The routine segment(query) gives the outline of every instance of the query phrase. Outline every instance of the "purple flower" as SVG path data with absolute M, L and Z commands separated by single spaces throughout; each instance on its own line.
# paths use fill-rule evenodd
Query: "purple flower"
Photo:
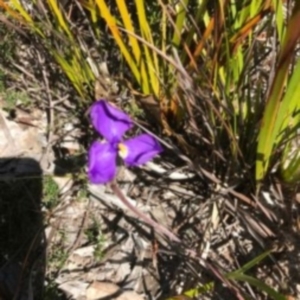
M 88 157 L 88 172 L 89 180 L 93 183 L 106 183 L 110 181 L 115 177 L 117 170 L 117 160 L 118 154 L 124 161 L 127 166 L 138 166 L 147 162 L 153 158 L 156 155 L 163 151 L 162 147 L 155 138 L 148 134 L 142 134 L 136 137 L 123 141 L 122 138 L 126 131 L 127 131 L 133 127 L 133 122 L 129 116 L 124 112 L 113 106 L 104 100 L 101 100 L 94 103 L 90 110 L 91 121 L 96 130 L 102 135 L 104 139 L 102 142 L 96 141 L 90 146 Z

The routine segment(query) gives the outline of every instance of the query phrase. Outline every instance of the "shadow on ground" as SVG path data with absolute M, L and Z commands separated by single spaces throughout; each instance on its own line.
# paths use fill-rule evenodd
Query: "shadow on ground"
M 46 246 L 41 208 L 42 190 L 42 182 L 41 169 L 38 162 L 30 158 L 6 158 L 0 160 L 0 298 L 5 300 L 8 299 L 43 299 L 43 289 L 45 269 L 45 252 Z

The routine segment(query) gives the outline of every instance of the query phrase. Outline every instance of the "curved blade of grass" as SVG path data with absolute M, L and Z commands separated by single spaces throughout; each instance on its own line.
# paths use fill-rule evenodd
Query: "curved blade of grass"
M 47 0 L 47 2 L 49 6 L 52 11 L 58 22 L 58 27 L 59 29 L 63 29 L 70 39 L 74 39 L 72 35 L 69 27 L 65 20 L 65 19 L 62 13 L 62 10 L 59 8 L 56 0 Z
M 121 52 L 129 66 L 133 74 L 137 81 L 140 85 L 142 84 L 141 79 L 141 75 L 134 59 L 131 55 L 129 51 L 126 47 L 123 41 L 123 39 L 117 26 L 116 20 L 115 19 L 111 14 L 107 5 L 104 0 L 95 0 L 97 4 L 102 17 L 103 17 L 107 24 L 116 42 L 119 47 Z
M 122 18 L 123 24 L 126 29 L 131 32 L 135 32 L 134 28 L 131 21 L 131 17 L 128 11 L 128 9 L 124 0 L 116 0 L 118 8 Z M 132 51 L 134 55 L 135 61 L 138 63 L 140 63 L 141 57 L 141 51 L 137 40 L 131 35 L 128 36 L 128 37 L 130 45 L 131 45 Z
M 246 272 L 255 266 L 262 261 L 271 254 L 271 251 L 269 250 L 262 253 L 250 261 L 248 262 L 240 268 L 238 270 L 231 272 L 227 275 L 229 279 L 234 279 L 234 276 L 241 274 Z
M 156 52 L 152 51 L 150 52 L 151 49 L 144 44 L 143 43 L 143 47 L 145 54 L 145 63 L 147 67 L 148 74 L 150 78 L 152 91 L 157 97 L 159 94 L 159 77 L 160 73 L 158 60 Z M 151 31 L 150 26 L 148 22 L 145 10 L 145 0 L 135 0 L 136 5 L 139 24 L 141 30 L 141 34 L 144 39 L 150 43 L 155 47 L 154 44 Z
M 287 299 L 285 295 L 281 294 L 270 287 L 263 282 L 262 281 L 250 276 L 242 274 L 241 274 L 235 278 L 235 280 L 240 281 L 246 282 L 252 286 L 255 287 L 261 291 L 264 292 L 270 297 L 275 300 L 285 300 Z
M 276 0 L 272 0 L 273 5 L 275 10 L 275 17 L 277 29 L 278 36 L 281 46 L 284 40 L 285 31 L 284 20 L 283 8 L 282 1 Z
M 182 33 L 186 17 L 187 11 L 187 9 L 186 8 L 189 2 L 189 0 L 180 0 L 178 4 L 176 6 L 176 22 L 175 20 L 176 30 L 175 29 L 174 32 L 172 40 L 172 44 L 177 47 L 178 47 L 181 41 L 182 35 Z
M 300 2 L 297 1 L 294 8 L 293 14 L 289 20 L 283 46 L 279 55 L 278 65 L 276 71 L 276 75 L 273 82 L 270 93 L 264 113 L 258 138 L 256 166 L 256 180 L 259 181 L 263 178 L 268 168 L 272 152 L 284 118 L 285 116 L 279 113 L 283 91 L 285 86 L 288 73 L 289 65 L 293 57 L 295 48 L 300 35 Z M 285 100 L 289 102 L 289 99 Z
M 286 93 L 282 102 L 280 113 L 283 119 L 281 129 L 279 130 L 283 133 L 279 136 L 278 141 L 279 142 L 283 139 L 286 129 L 289 128 L 289 132 L 294 132 L 299 126 L 300 121 L 299 116 L 300 102 L 299 104 L 300 94 L 299 84 L 300 80 L 300 60 L 298 60 L 295 68 L 289 82 Z M 299 150 L 292 146 L 293 139 L 292 141 L 287 143 L 282 159 L 281 164 L 281 175 L 284 181 L 289 182 L 294 182 L 299 180 L 300 170 L 300 163 Z M 296 115 L 292 118 L 293 113 Z M 291 154 L 293 156 L 290 158 Z
M 132 35 L 128 35 L 129 42 L 132 48 L 136 64 L 139 69 L 140 74 L 141 78 L 141 87 L 143 91 L 146 95 L 150 93 L 150 86 L 146 68 L 146 65 L 144 60 L 142 56 L 141 57 L 141 52 L 139 44 L 136 38 Z M 129 32 L 135 32 L 132 24 L 130 15 L 128 11 L 128 9 L 124 0 L 116 0 L 118 8 L 120 12 L 124 26 Z M 147 22 L 146 18 L 142 21 Z M 139 2 L 143 3 L 143 0 Z M 140 18 L 139 13 L 138 16 Z

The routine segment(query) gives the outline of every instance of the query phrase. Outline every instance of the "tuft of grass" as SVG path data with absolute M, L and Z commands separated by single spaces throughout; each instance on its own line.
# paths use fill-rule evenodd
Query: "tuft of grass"
M 51 253 L 48 259 L 48 267 L 52 269 L 56 272 L 61 269 L 64 265 L 69 255 L 65 247 L 66 234 L 63 230 L 59 230 L 57 240 L 58 240 L 57 244 L 53 247 L 51 249 Z
M 15 54 L 16 44 L 16 36 L 14 31 L 10 30 L 2 23 L 0 23 L 0 34 L 1 38 L 0 43 L 0 58 L 1 62 L 8 64 L 8 62 L 12 60 Z
M 50 210 L 56 207 L 59 202 L 59 188 L 51 176 L 45 176 L 43 182 L 43 204 L 45 205 L 46 209 Z
M 0 84 L 0 94 L 4 101 L 4 109 L 10 110 L 14 109 L 17 105 L 20 105 L 25 108 L 31 106 L 29 105 L 33 102 L 32 101 L 27 93 L 25 92 L 13 90 L 6 90 L 3 86 L 2 88 Z
M 99 262 L 100 261 L 102 260 L 104 253 L 104 246 L 106 241 L 105 237 L 101 231 L 100 224 L 94 219 L 92 224 L 90 227 L 85 230 L 85 234 L 88 240 L 88 243 L 94 245 L 95 245 L 94 255 L 94 259 Z
M 0 96 L 3 101 L 4 109 L 10 110 L 16 107 L 17 104 L 24 107 L 28 107 L 32 101 L 26 91 L 19 91 L 15 88 L 7 88 L 6 82 L 9 76 L 6 73 L 2 67 L 6 68 L 10 68 L 11 61 L 12 63 L 16 55 L 16 47 L 17 49 L 16 41 L 17 37 L 14 31 L 8 29 L 4 24 L 0 23 L 0 37 L 1 35 L 0 46 Z
M 94 257 L 97 262 L 99 262 L 103 259 L 104 255 L 104 250 L 106 239 L 104 235 L 105 234 L 99 233 L 96 242 L 96 246 L 94 252 Z
M 64 265 L 68 257 L 68 253 L 67 252 L 64 248 L 63 246 L 59 247 L 56 247 L 49 259 L 49 265 L 56 270 L 60 270 Z
M 54 300 L 52 299 L 61 300 L 65 300 L 66 298 L 62 291 L 61 292 L 58 288 L 58 285 L 53 281 L 49 281 L 45 286 L 44 299 L 47 300 Z
M 87 184 L 81 184 L 81 187 L 79 191 L 78 190 L 77 201 L 86 201 L 86 200 L 88 197 L 88 189 L 86 185 Z

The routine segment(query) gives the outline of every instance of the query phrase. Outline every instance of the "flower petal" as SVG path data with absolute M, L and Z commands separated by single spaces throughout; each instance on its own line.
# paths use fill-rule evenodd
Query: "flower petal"
M 156 139 L 150 135 L 146 134 L 143 134 L 128 140 L 122 143 L 120 148 L 121 152 L 119 152 L 121 156 L 124 160 L 127 165 L 132 166 L 137 166 L 145 163 L 149 161 L 158 154 L 163 151 L 162 147 Z
M 112 142 L 116 142 L 120 141 L 125 132 L 130 129 L 133 125 L 131 118 L 124 112 L 113 106 L 104 100 L 99 100 L 92 105 L 90 110 L 90 114 L 92 123 L 95 128 L 107 141 Z
M 113 147 L 113 145 L 109 143 L 103 143 L 96 141 L 91 146 L 89 150 L 88 159 L 88 175 L 90 182 L 97 184 L 102 183 L 106 183 L 110 181 L 115 177 L 116 173 L 116 167 L 117 149 Z

